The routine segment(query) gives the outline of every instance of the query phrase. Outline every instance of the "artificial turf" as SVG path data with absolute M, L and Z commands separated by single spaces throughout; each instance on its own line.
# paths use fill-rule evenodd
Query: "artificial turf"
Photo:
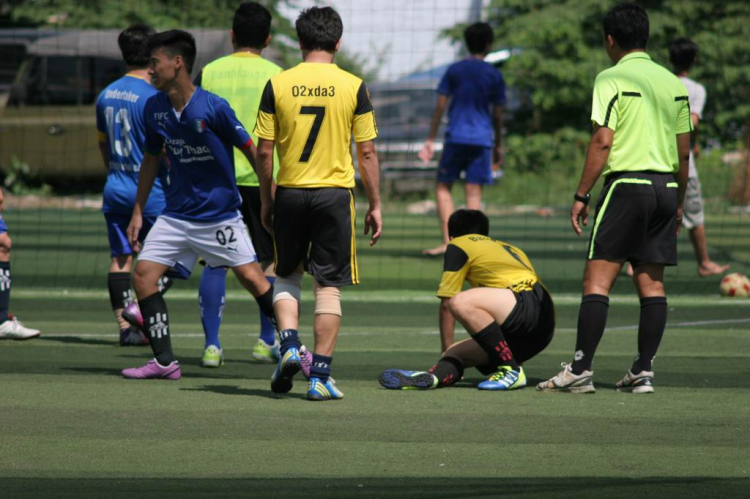
M 257 336 L 257 306 L 231 284 L 221 332 L 227 365 L 214 371 L 198 367 L 203 345 L 194 283 L 178 283 L 167 297 L 175 351 L 182 365 L 183 378 L 178 382 L 124 380 L 118 370 L 146 362 L 149 348 L 119 348 L 99 261 L 106 261 L 106 243 L 84 213 L 79 220 L 92 234 L 75 238 L 75 229 L 60 222 L 60 242 L 76 254 L 76 263 L 53 262 L 54 245 L 33 235 L 41 232 L 29 214 L 21 231 L 14 232 L 14 285 L 12 311 L 45 334 L 37 340 L 0 343 L 0 497 L 455 497 L 743 497 L 750 490 L 749 375 L 750 303 L 716 297 L 717 281 L 696 280 L 691 262 L 672 270 L 669 325 L 656 362 L 656 394 L 644 396 L 616 393 L 614 384 L 629 366 L 636 351 L 637 303 L 627 282 L 619 284 L 610 309 L 610 321 L 594 363 L 596 395 L 541 394 L 529 387 L 510 393 L 479 392 L 472 387 L 481 375 L 471 370 L 456 387 L 429 392 L 399 392 L 380 389 L 376 377 L 386 368 L 425 369 L 433 364 L 439 353 L 436 300 L 431 296 L 441 262 L 419 258 L 418 248 L 429 243 L 435 227 L 417 217 L 387 217 L 396 235 L 362 254 L 364 284 L 357 290 L 344 290 L 344 322 L 332 371 L 346 397 L 343 401 L 314 403 L 304 400 L 305 383 L 300 379 L 288 396 L 273 395 L 268 387 L 272 366 L 249 363 L 249 352 Z M 557 301 L 558 332 L 548 349 L 525 365 L 530 385 L 557 373 L 560 362 L 572 360 L 583 244 L 559 229 L 565 217 L 546 219 L 520 216 L 492 218 L 498 233 L 517 232 L 519 247 L 526 248 Z M 742 240 L 750 230 L 741 220 L 714 225 L 717 240 Z M 746 247 L 738 243 L 715 249 L 741 267 Z M 303 312 L 302 340 L 311 343 L 309 305 Z M 684 244 L 680 256 L 690 256 Z

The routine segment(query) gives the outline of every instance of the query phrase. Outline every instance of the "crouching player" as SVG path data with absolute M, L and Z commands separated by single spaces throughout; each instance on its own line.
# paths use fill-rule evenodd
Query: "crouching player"
M 526 386 L 526 377 L 521 364 L 541 352 L 550 342 L 554 334 L 555 317 L 552 299 L 539 280 L 528 258 L 523 251 L 506 243 L 489 237 L 489 219 L 479 210 L 458 210 L 449 218 L 448 227 L 450 241 L 444 259 L 444 269 L 437 296 L 442 299 L 439 315 L 441 338 L 444 353 L 436 365 L 428 371 L 407 371 L 391 369 L 382 372 L 379 381 L 382 386 L 389 389 L 430 389 L 449 386 L 460 380 L 466 368 L 475 367 L 490 378 L 478 384 L 480 390 L 511 390 Z M 466 328 L 472 338 L 452 344 L 456 319 Z M 468 281 L 473 289 L 461 291 L 464 281 Z
M 145 109 L 146 150 L 141 168 L 136 201 L 128 231 L 129 240 L 135 249 L 143 222 L 143 209 L 157 174 L 160 153 L 165 144 L 170 163 L 166 208 L 147 236 L 136 267 L 134 282 L 143 319 L 143 329 L 150 342 L 155 358 L 142 367 L 122 370 L 123 377 L 138 379 L 180 379 L 181 371 L 172 351 L 166 303 L 158 288 L 158 281 L 170 268 L 188 275 L 200 254 L 211 267 L 231 267 L 242 285 L 255 297 L 264 313 L 270 318 L 274 317 L 272 300 L 273 290 L 260 268 L 243 220 L 238 211 L 241 201 L 235 180 L 233 157 L 233 146 L 242 150 L 250 163 L 254 165 L 255 148 L 249 136 L 226 101 L 213 94 L 193 85 L 189 75 L 196 56 L 195 39 L 187 32 L 174 30 L 153 35 L 149 40 L 151 58 L 149 73 L 156 88 L 162 92 L 149 99 Z

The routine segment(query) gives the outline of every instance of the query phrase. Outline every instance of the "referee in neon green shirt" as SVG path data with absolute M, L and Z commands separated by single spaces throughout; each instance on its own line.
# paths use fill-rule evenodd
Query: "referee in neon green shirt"
M 538 385 L 538 390 L 583 393 L 594 393 L 592 363 L 593 357 L 606 325 L 610 291 L 625 261 L 634 266 L 634 280 L 641 302 L 637 356 L 631 368 L 616 385 L 618 390 L 636 393 L 653 393 L 653 361 L 666 325 L 667 303 L 663 282 L 664 266 L 676 264 L 676 238 L 681 227 L 682 209 L 688 174 L 688 163 L 692 126 L 686 87 L 671 72 L 653 62 L 645 51 L 649 35 L 649 21 L 645 10 L 633 4 L 619 4 L 604 15 L 603 24 L 606 51 L 615 66 L 600 73 L 595 80 L 592 111 L 593 132 L 582 177 L 574 196 L 571 218 L 572 227 L 579 236 L 582 232 L 579 222 L 587 226 L 589 193 L 600 176 L 604 174 L 605 184 L 596 208 L 583 279 L 583 297 L 579 313 L 574 363 L 565 365 L 558 375 Z
M 283 70 L 279 66 L 261 57 L 262 51 L 270 44 L 272 16 L 269 11 L 257 2 L 248 2 L 240 5 L 235 13 L 231 33 L 234 50 L 232 54 L 218 59 L 206 65 L 196 79 L 195 84 L 227 100 L 246 130 L 251 134 L 253 141 L 258 141 L 253 133 L 263 90 L 270 78 Z M 261 267 L 272 284 L 274 280 L 273 266 L 274 250 L 271 236 L 263 227 L 260 220 L 260 194 L 258 178 L 253 168 L 241 152 L 235 148 L 234 155 L 236 181 L 243 201 L 241 212 L 250 234 Z M 201 316 L 206 337 L 206 344 L 201 365 L 205 367 L 219 367 L 224 361 L 219 339 L 219 332 L 226 288 L 226 269 L 205 267 L 200 287 Z M 252 352 L 252 359 L 262 362 L 275 362 L 278 350 L 278 343 L 275 338 L 275 326 L 260 312 L 261 328 L 260 337 Z

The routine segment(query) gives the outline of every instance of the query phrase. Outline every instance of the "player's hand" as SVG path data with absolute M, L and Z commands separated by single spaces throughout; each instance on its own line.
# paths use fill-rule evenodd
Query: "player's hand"
M 273 216 L 274 206 L 273 202 L 263 202 L 261 209 L 261 221 L 263 226 L 268 233 L 272 235 L 273 233 Z
M 365 217 L 365 223 L 364 234 L 367 235 L 372 228 L 372 233 L 370 241 L 370 246 L 376 244 L 382 233 L 382 217 L 381 210 L 378 206 L 377 208 L 370 207 Z
M 676 234 L 678 237 L 681 232 L 683 221 L 683 208 L 682 206 L 678 206 L 676 216 Z
M 580 225 L 581 221 L 583 226 L 586 226 L 588 221 L 588 205 L 583 203 L 579 201 L 575 201 L 571 209 L 571 223 L 573 228 L 577 235 L 581 236 L 582 230 Z
M 502 146 L 497 146 L 493 148 L 493 170 L 500 170 L 503 164 L 503 151 Z
M 142 216 L 139 214 L 133 213 L 132 217 L 127 229 L 127 233 L 128 241 L 132 249 L 136 253 L 140 251 L 140 247 L 139 236 L 142 226 Z
M 423 146 L 422 150 L 419 152 L 418 156 L 421 161 L 426 164 L 430 162 L 433 157 L 435 148 L 434 140 L 428 139 Z

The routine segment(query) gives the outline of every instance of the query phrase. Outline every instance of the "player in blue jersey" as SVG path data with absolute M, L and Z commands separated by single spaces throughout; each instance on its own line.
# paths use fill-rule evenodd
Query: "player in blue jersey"
M 465 171 L 466 208 L 472 210 L 481 210 L 482 186 L 493 184 L 492 164 L 499 168 L 502 162 L 502 146 L 503 106 L 505 102 L 505 85 L 501 72 L 483 60 L 491 49 L 494 37 L 492 29 L 487 23 L 475 23 L 465 29 L 464 37 L 471 56 L 450 66 L 437 87 L 438 98 L 428 138 L 419 156 L 423 162 L 428 163 L 434 154 L 434 142 L 443 113 L 447 105 L 449 121 L 445 136 L 442 155 L 438 169 L 436 193 L 437 210 L 440 221 L 443 240 L 441 245 L 422 252 L 432 256 L 444 254 L 449 243 L 447 224 L 454 207 L 451 190 L 453 184 Z
M 211 267 L 231 267 L 240 282 L 256 299 L 263 312 L 275 322 L 272 299 L 273 289 L 262 272 L 239 210 L 241 200 L 235 179 L 233 146 L 241 149 L 251 164 L 255 166 L 255 145 L 227 102 L 219 97 L 194 85 L 190 77 L 196 54 L 195 39 L 186 31 L 172 30 L 149 37 L 150 63 L 149 74 L 154 85 L 160 92 L 150 99 L 145 108 L 146 145 L 134 210 L 127 231 L 130 244 L 139 247 L 138 237 L 143 226 L 145 205 L 159 170 L 159 156 L 164 147 L 169 158 L 168 189 L 165 210 L 158 218 L 145 240 L 136 268 L 134 281 L 143 320 L 143 332 L 148 336 L 155 358 L 142 367 L 122 370 L 123 377 L 134 379 L 179 379 L 182 373 L 172 351 L 167 306 L 158 288 L 159 280 L 170 268 L 188 276 L 200 254 Z
M 127 239 L 126 231 L 134 207 L 145 138 L 144 110 L 147 100 L 158 92 L 148 81 L 147 69 L 149 58 L 147 39 L 156 32 L 147 25 L 135 24 L 119 34 L 118 43 L 128 68 L 128 73 L 104 89 L 97 100 L 96 112 L 100 151 L 108 174 L 103 197 L 103 210 L 106 221 L 112 258 L 109 269 L 108 284 L 111 305 L 120 329 L 120 345 L 148 345 L 148 341 L 138 329 L 130 327 L 122 316 L 123 309 L 133 301 L 131 286 L 131 274 L 133 262 L 133 249 Z M 139 240 L 143 240 L 165 205 L 162 178 L 156 178 L 154 186 L 143 211 L 144 221 Z

